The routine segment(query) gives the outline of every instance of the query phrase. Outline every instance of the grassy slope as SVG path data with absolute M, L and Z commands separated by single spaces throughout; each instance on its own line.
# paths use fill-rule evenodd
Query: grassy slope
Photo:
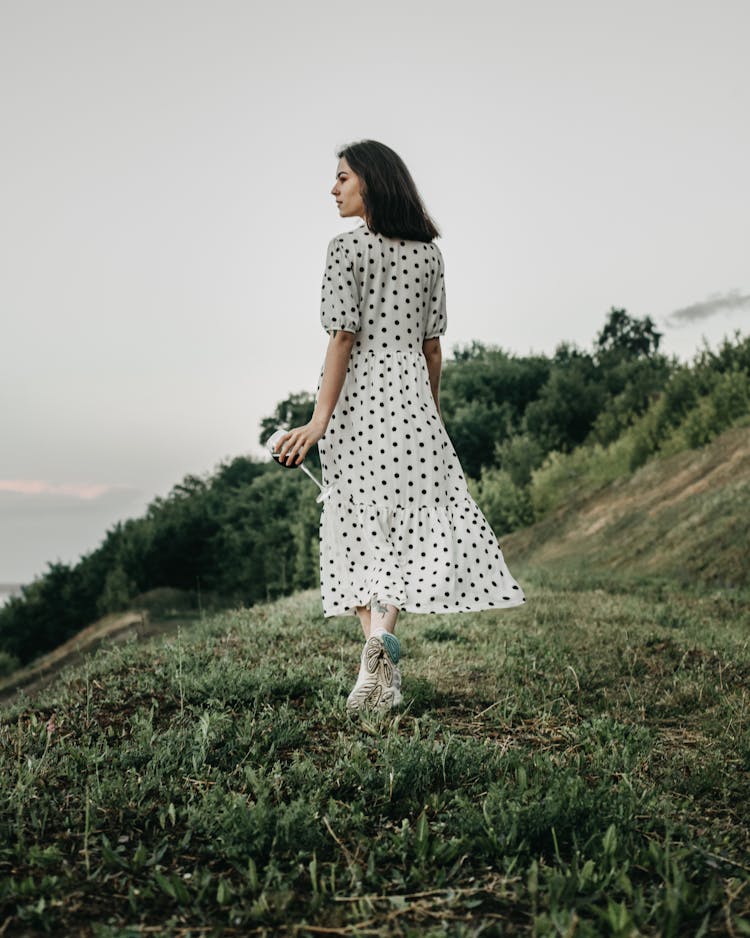
M 185 625 L 197 618 L 197 613 L 182 612 L 168 617 L 152 617 L 147 609 L 110 613 L 76 633 L 56 648 L 40 656 L 28 665 L 20 668 L 0 679 L 0 705 L 13 699 L 22 687 L 30 694 L 52 681 L 62 668 L 83 660 L 85 656 L 104 642 L 126 641 L 132 637 L 143 638 L 176 630 L 178 624 Z
M 322 619 L 318 593 L 306 592 L 275 603 L 213 616 L 173 635 L 104 646 L 31 698 L 24 693 L 0 712 L 0 768 L 5 784 L 0 821 L 0 920 L 5 934 L 138 935 L 277 934 L 284 923 L 295 934 L 471 935 L 482 934 L 668 935 L 750 933 L 748 677 L 750 612 L 738 600 L 716 594 L 702 596 L 553 590 L 525 580 L 529 602 L 522 610 L 439 616 L 402 615 L 405 711 L 367 720 L 347 717 L 343 704 L 357 672 L 360 641 L 356 619 Z
M 40 656 L 27 666 L 18 669 L 8 676 L 0 680 L 0 702 L 14 696 L 17 688 L 35 689 L 47 681 L 65 665 L 80 659 L 86 652 L 94 648 L 105 639 L 124 638 L 130 634 L 148 634 L 148 614 L 134 611 L 126 612 L 108 614 L 85 628 L 51 651 Z
M 683 585 L 708 584 L 736 587 L 750 587 L 748 535 L 750 512 L 750 427 L 737 427 L 724 433 L 702 449 L 678 453 L 668 458 L 652 460 L 627 479 L 618 480 L 590 496 L 583 492 L 579 498 L 532 526 L 503 538 L 503 548 L 510 565 L 530 566 L 555 578 L 563 575 L 590 583 L 593 574 L 604 578 L 613 573 L 618 580 L 641 578 L 663 579 Z

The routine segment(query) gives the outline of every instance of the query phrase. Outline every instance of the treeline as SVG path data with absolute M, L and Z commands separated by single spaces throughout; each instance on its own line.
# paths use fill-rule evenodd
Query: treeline
M 477 342 L 456 350 L 445 362 L 441 382 L 441 411 L 474 496 L 499 536 L 535 521 L 578 491 L 588 491 L 638 467 L 655 453 L 702 445 L 716 433 L 750 413 L 750 337 L 725 340 L 715 352 L 705 346 L 688 365 L 659 352 L 661 335 L 650 318 L 637 319 L 613 307 L 588 351 L 564 342 L 552 355 L 517 356 Z M 302 473 L 281 471 L 273 462 L 239 456 L 203 477 L 190 475 L 148 506 L 144 517 L 119 523 L 107 531 L 101 545 L 72 565 L 55 563 L 0 609 L 0 674 L 30 661 L 107 612 L 153 605 L 167 592 L 172 604 L 176 595 L 187 608 L 211 609 L 262 601 L 318 585 L 318 511 L 313 483 Z M 306 393 L 291 395 L 261 425 L 261 442 L 279 425 L 298 426 L 310 420 L 315 396 Z M 315 448 L 307 455 L 307 466 L 319 473 L 319 458 Z
M 464 370 L 446 369 L 445 393 L 440 399 L 452 439 L 475 432 L 474 444 L 465 463 L 471 491 L 498 535 L 534 522 L 573 497 L 588 495 L 615 479 L 630 474 L 657 453 L 667 454 L 704 445 L 720 432 L 739 421 L 747 421 L 750 410 L 750 336 L 725 339 L 715 351 L 705 344 L 687 364 L 659 353 L 660 336 L 650 318 L 633 319 L 622 309 L 612 309 L 590 352 L 562 344 L 550 359 L 510 359 L 501 351 L 478 347 L 468 351 Z M 519 382 L 537 377 L 546 364 L 547 370 L 535 396 L 516 407 L 512 397 L 493 397 L 501 375 L 516 373 Z M 494 400 L 503 402 L 496 405 L 494 428 L 487 429 L 479 413 L 489 414 Z

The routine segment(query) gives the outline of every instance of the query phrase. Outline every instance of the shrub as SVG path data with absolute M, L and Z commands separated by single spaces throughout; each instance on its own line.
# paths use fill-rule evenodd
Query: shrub
M 514 484 L 509 473 L 501 469 L 492 468 L 482 470 L 479 481 L 468 480 L 470 492 L 484 514 L 496 534 L 507 533 L 533 522 L 533 511 L 528 493 L 522 488 Z
M 520 487 L 527 486 L 530 481 L 533 470 L 539 467 L 543 461 L 545 454 L 544 450 L 539 441 L 527 434 L 517 434 L 495 445 L 495 459 L 499 468 L 507 472 L 515 486 Z
M 750 410 L 750 376 L 737 368 L 718 376 L 712 390 L 698 401 L 682 422 L 668 437 L 661 448 L 666 453 L 676 452 L 687 448 L 697 448 L 706 444 L 721 432 L 729 427 Z

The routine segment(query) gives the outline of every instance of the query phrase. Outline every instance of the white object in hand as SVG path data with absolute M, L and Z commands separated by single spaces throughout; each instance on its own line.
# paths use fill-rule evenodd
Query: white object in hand
M 268 448 L 278 463 L 286 468 L 300 468 L 313 480 L 320 490 L 319 495 L 315 498 L 318 503 L 329 497 L 336 488 L 335 484 L 329 486 L 325 488 L 303 463 L 297 465 L 293 463 L 289 464 L 282 463 L 279 458 L 279 454 L 276 453 L 276 447 L 279 442 L 285 435 L 289 433 L 288 429 L 281 427 L 276 429 L 272 435 L 265 442 L 265 447 Z

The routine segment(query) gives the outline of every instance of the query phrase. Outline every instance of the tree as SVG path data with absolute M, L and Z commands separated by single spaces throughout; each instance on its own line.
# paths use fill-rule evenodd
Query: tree
M 127 608 L 131 597 L 136 594 L 136 587 L 133 581 L 129 579 L 123 567 L 118 564 L 107 573 L 103 591 L 97 603 L 97 611 L 103 615 L 107 613 L 120 611 Z
M 549 379 L 538 396 L 526 409 L 523 424 L 525 432 L 547 452 L 554 450 L 568 452 L 585 439 L 603 405 L 606 395 L 597 367 L 589 354 L 582 352 L 567 344 L 563 344 L 556 351 Z
M 541 356 L 517 357 L 495 347 L 485 347 L 476 341 L 464 351 L 454 351 L 454 359 L 446 363 L 441 379 L 441 409 L 446 427 L 465 473 L 477 478 L 484 466 L 488 468 L 495 463 L 494 447 L 512 436 L 520 426 L 526 407 L 537 398 L 549 375 L 550 360 Z
M 613 359 L 649 357 L 656 355 L 663 334 L 657 331 L 654 323 L 650 317 L 639 319 L 629 316 L 626 310 L 612 307 L 604 327 L 598 334 L 594 343 L 595 356 L 601 364 L 607 359 Z

